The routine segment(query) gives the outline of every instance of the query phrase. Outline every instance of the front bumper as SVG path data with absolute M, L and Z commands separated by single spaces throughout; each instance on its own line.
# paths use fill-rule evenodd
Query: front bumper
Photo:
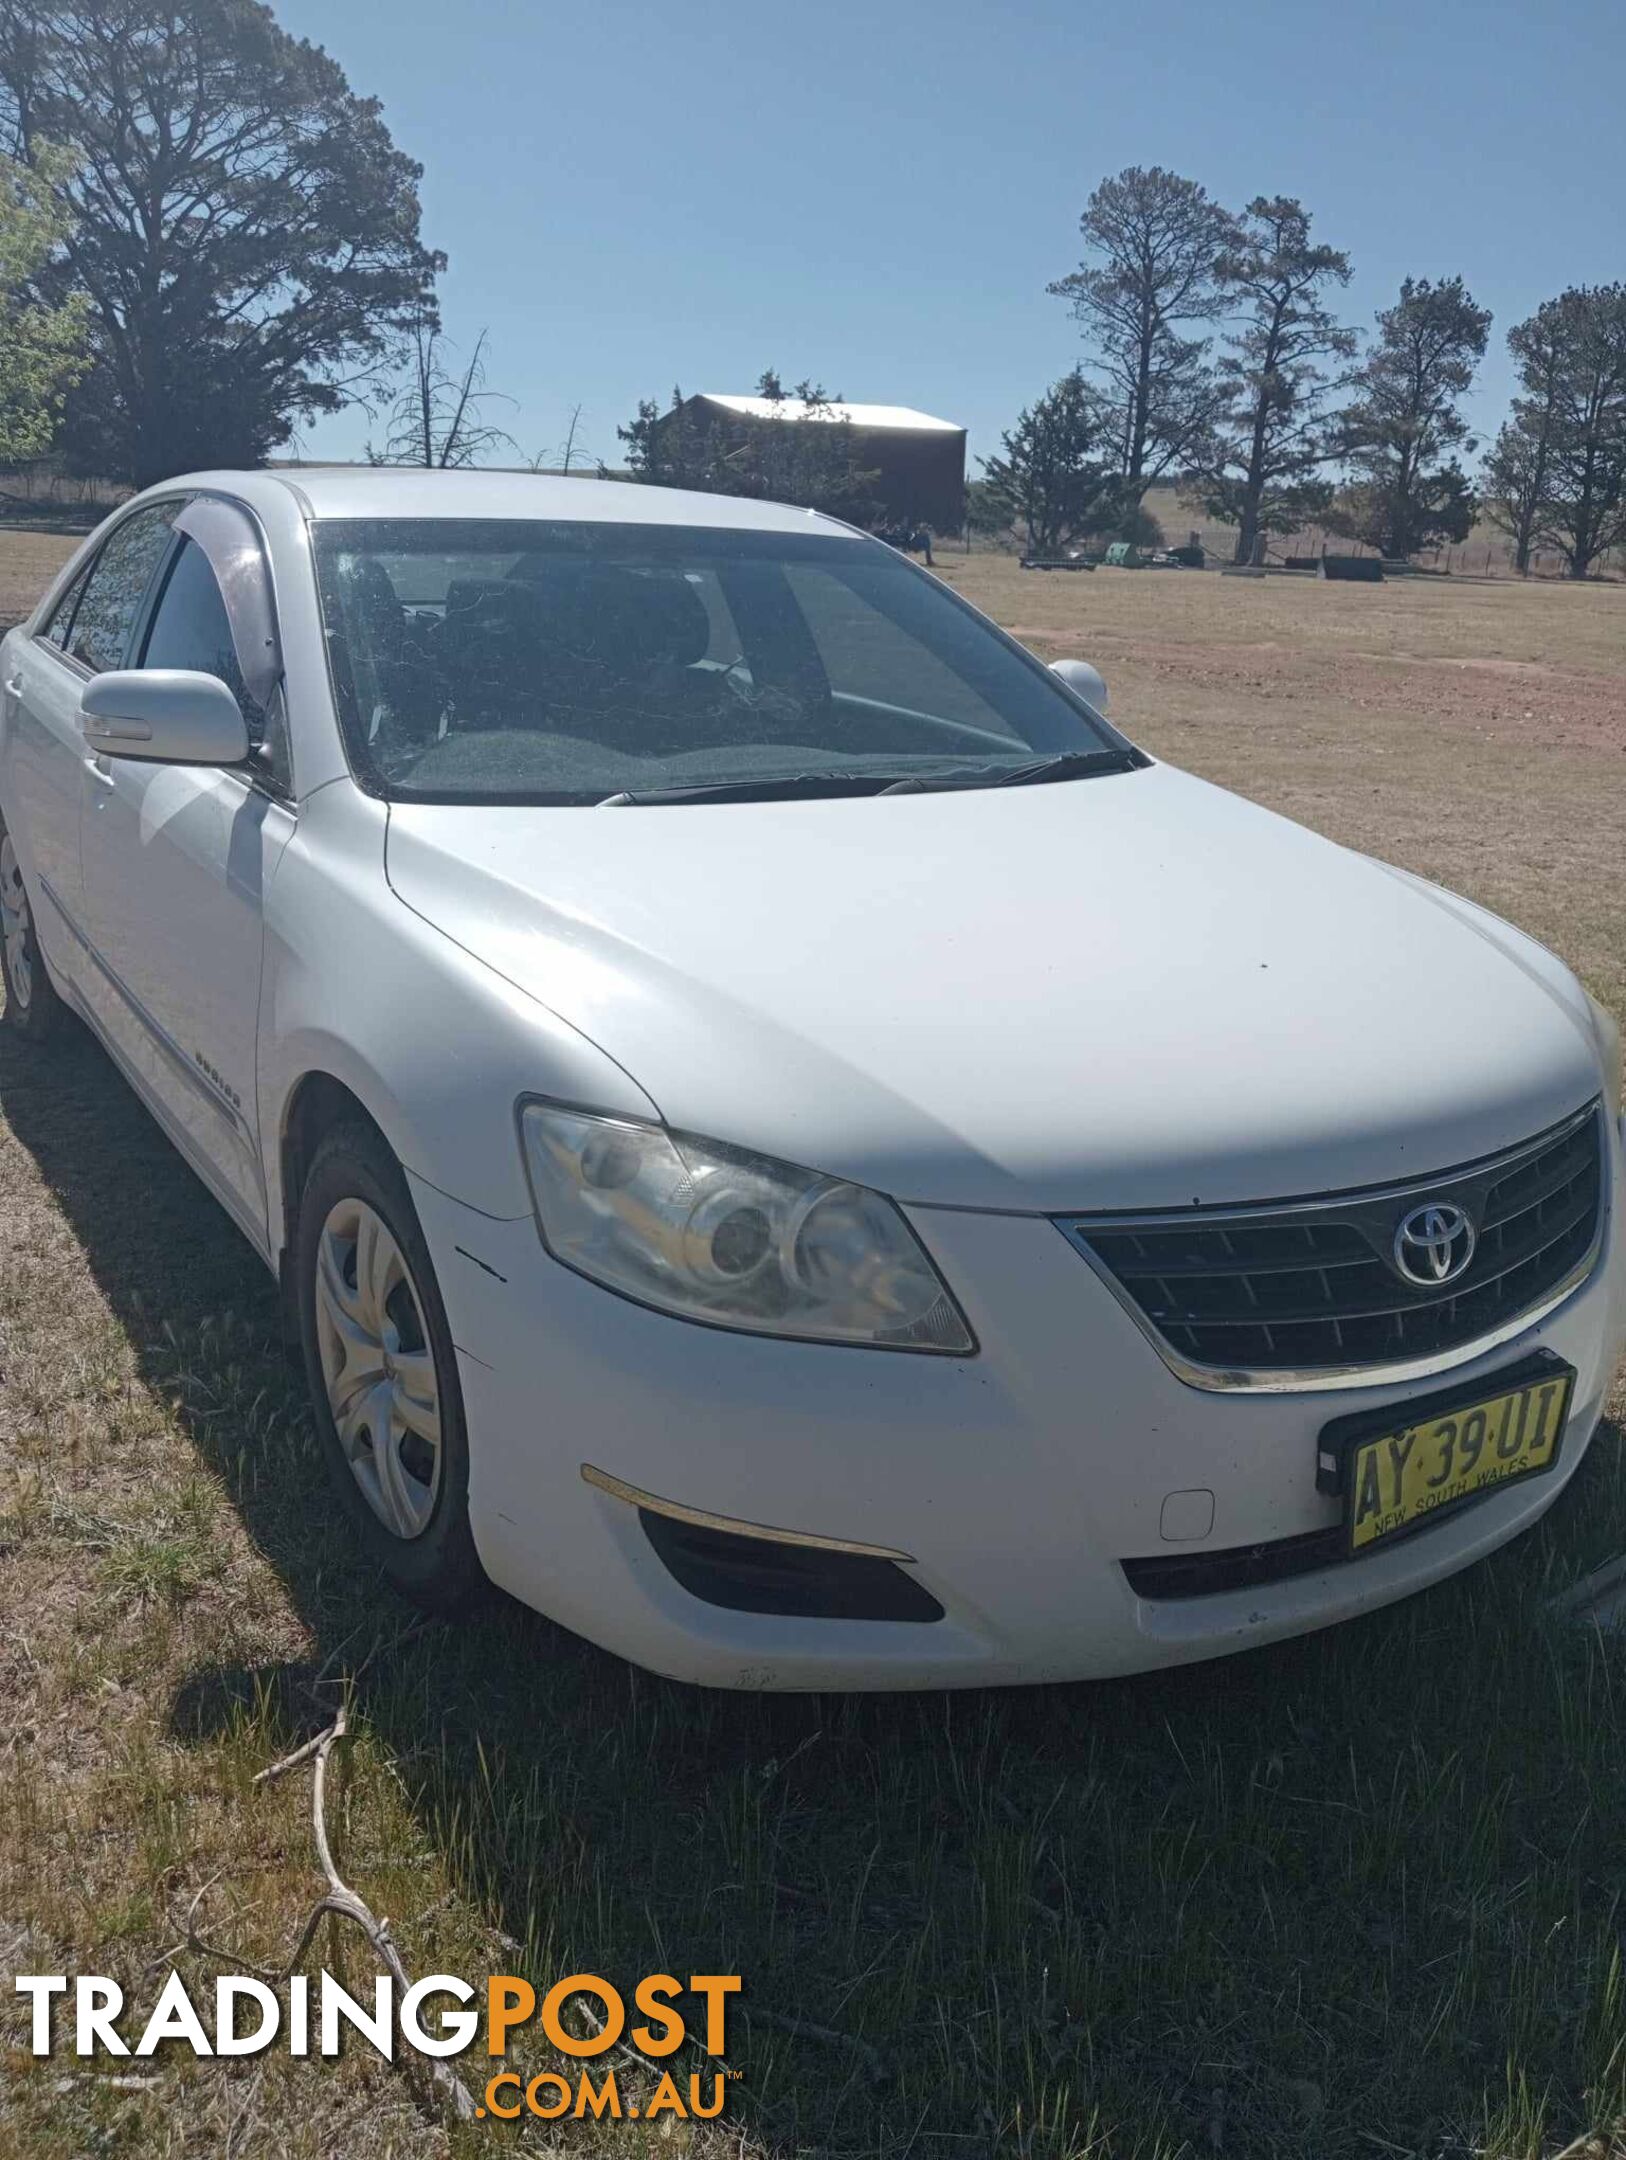
M 492 1579 L 561 1623 L 639 1664 L 688 1681 L 749 1689 L 874 1689 L 1050 1681 L 1118 1674 L 1217 1655 L 1319 1627 L 1397 1599 L 1479 1559 L 1540 1517 L 1575 1472 L 1603 1408 L 1626 1325 L 1622 1135 L 1609 1130 L 1609 1189 L 1601 1255 L 1589 1279 L 1536 1327 L 1428 1382 L 1290 1394 L 1206 1393 L 1183 1384 L 1053 1224 L 1042 1218 L 917 1208 L 911 1217 L 965 1309 L 982 1349 L 967 1359 L 791 1343 L 700 1327 L 636 1307 L 563 1269 L 546 1254 L 530 1217 L 498 1222 L 412 1180 L 457 1345 L 470 1436 L 472 1524 Z M 1174 1600 L 1136 1597 L 1121 1562 L 1303 1536 L 1337 1523 L 1340 1503 L 1316 1491 L 1316 1435 L 1329 1420 L 1502 1371 L 1541 1345 L 1578 1371 L 1562 1462 L 1554 1474 L 1490 1497 L 1387 1550 L 1246 1590 Z M 814 1619 L 727 1609 L 685 1591 L 656 1554 L 633 1506 L 581 1477 L 586 1464 L 633 1488 L 728 1520 L 902 1551 L 945 1615 L 935 1622 Z

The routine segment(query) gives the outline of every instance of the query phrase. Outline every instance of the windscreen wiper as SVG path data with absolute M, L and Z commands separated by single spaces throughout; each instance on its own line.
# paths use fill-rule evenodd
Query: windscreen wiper
M 961 768 L 939 773 L 897 776 L 885 773 L 817 772 L 620 791 L 601 799 L 598 808 L 713 801 L 762 801 L 888 795 L 1029 784 L 1131 770 L 1139 763 L 1134 753 L 1117 749 L 1059 752 L 1013 766 Z
M 879 792 L 893 794 L 1037 784 L 1135 770 L 1139 761 L 1127 750 L 1103 749 L 1054 753 L 1013 766 L 997 768 L 975 768 L 935 775 L 915 775 L 892 783 Z
M 1069 751 L 1053 754 L 1007 770 L 992 781 L 995 786 L 1020 785 L 1057 781 L 1137 769 L 1142 761 L 1126 749 L 1111 748 L 1091 751 Z
M 597 807 L 617 807 L 709 801 L 762 801 L 874 795 L 887 792 L 895 777 L 888 774 L 864 774 L 838 771 L 772 776 L 711 783 L 686 784 L 616 792 L 601 799 Z

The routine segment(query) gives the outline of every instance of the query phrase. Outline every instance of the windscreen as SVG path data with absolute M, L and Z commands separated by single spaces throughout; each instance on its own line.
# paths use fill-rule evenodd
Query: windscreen
M 415 519 L 320 522 L 315 529 L 318 574 L 335 681 L 353 762 L 366 784 L 401 800 L 578 803 L 721 785 L 830 777 L 877 786 L 946 774 L 973 786 L 1048 755 L 1113 751 L 1119 740 L 1042 667 L 886 545 L 861 538 L 624 524 Z

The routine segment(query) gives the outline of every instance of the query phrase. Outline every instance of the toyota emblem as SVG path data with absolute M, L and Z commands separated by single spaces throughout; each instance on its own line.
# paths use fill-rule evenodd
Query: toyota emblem
M 1469 1269 L 1478 1237 L 1472 1219 L 1464 1209 L 1451 1203 L 1428 1203 L 1411 1210 L 1397 1225 L 1393 1245 L 1394 1264 L 1404 1280 L 1423 1288 L 1436 1288 L 1457 1280 Z

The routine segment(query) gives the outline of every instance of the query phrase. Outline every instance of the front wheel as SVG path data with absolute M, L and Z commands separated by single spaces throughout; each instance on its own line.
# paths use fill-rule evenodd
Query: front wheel
M 4 980 L 5 1008 L 0 1018 L 11 1031 L 31 1041 L 42 1041 L 56 1029 L 64 1009 L 46 969 L 14 841 L 0 821 L 0 973 Z
M 468 1516 L 468 1452 L 456 1357 L 429 1256 L 400 1167 L 376 1133 L 364 1125 L 345 1125 L 328 1134 L 316 1152 L 301 1196 L 296 1237 L 296 1279 L 303 1353 L 318 1432 L 332 1481 L 365 1547 L 397 1589 L 430 1609 L 453 1611 L 467 1604 L 483 1583 Z

